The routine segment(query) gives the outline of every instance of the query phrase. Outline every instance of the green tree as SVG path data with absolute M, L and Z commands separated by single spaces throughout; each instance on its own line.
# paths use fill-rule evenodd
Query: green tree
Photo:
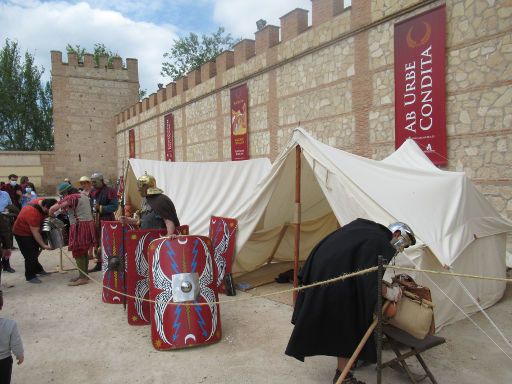
M 185 37 L 174 39 L 170 52 L 163 53 L 164 61 L 162 65 L 161 75 L 170 77 L 173 82 L 187 73 L 200 67 L 201 65 L 210 61 L 221 53 L 226 50 L 231 50 L 240 39 L 233 38 L 230 34 L 226 34 L 222 26 L 218 30 L 210 35 L 204 35 L 200 38 L 197 34 L 191 33 Z
M 41 77 L 44 72 L 43 68 L 39 69 L 34 63 L 34 57 L 26 51 L 22 62 L 17 42 L 6 39 L 4 47 L 0 51 L 0 150 L 21 150 L 25 151 L 38 150 L 53 150 L 53 142 L 52 96 L 50 83 L 42 84 Z
M 107 56 L 107 64 L 109 68 L 113 68 L 113 59 L 120 57 L 117 53 L 115 53 L 108 48 L 102 43 L 94 43 L 93 58 L 94 62 L 96 66 L 99 66 L 100 56 Z M 72 46 L 71 44 L 67 44 L 66 49 L 68 54 L 73 53 L 77 55 L 79 63 L 83 63 L 85 53 L 88 53 L 85 48 L 83 48 L 79 45 Z

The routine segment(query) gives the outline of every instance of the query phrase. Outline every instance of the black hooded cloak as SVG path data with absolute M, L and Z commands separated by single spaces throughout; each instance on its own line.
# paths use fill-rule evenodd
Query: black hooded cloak
M 299 291 L 291 322 L 295 325 L 285 353 L 302 361 L 306 356 L 323 355 L 349 358 L 354 351 L 372 322 L 374 310 L 377 300 L 378 289 L 377 272 L 373 272 L 324 286 Z M 357 219 L 328 235 L 311 252 L 299 275 L 301 282 L 305 285 L 376 266 L 378 262 L 378 256 L 382 255 L 385 263 L 390 262 L 396 251 L 390 243 L 393 235 L 387 228 L 375 222 L 363 219 Z M 359 359 L 370 362 L 376 362 L 376 353 L 374 339 L 372 335 L 359 355 Z

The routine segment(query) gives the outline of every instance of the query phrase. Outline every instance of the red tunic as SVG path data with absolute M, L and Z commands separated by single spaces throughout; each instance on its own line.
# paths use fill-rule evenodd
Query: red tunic
M 92 219 L 92 215 L 83 215 L 82 212 L 86 212 L 90 207 L 89 200 L 87 196 L 79 194 L 72 194 L 64 197 L 60 202 L 70 202 L 66 209 L 71 222 L 69 234 L 69 241 L 68 248 L 72 253 L 73 257 L 80 257 L 87 253 L 89 248 L 97 245 L 96 235 L 94 222 Z

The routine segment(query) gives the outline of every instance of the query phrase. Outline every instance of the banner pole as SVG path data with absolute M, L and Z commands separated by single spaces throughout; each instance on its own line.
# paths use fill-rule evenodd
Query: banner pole
M 300 188 L 301 182 L 301 147 L 297 144 L 295 152 L 296 158 L 295 191 L 295 225 L 294 248 L 294 275 L 293 284 L 294 288 L 298 287 L 298 276 L 299 262 L 300 240 L 301 207 L 300 205 L 301 201 L 301 192 Z M 297 297 L 297 291 L 293 291 L 293 303 L 295 304 Z

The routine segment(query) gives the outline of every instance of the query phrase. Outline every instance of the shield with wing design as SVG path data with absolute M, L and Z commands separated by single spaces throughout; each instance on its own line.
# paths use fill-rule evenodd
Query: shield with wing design
M 210 239 L 203 236 L 180 236 L 176 239 L 162 238 L 152 241 L 149 247 L 150 289 L 150 299 L 156 302 L 151 305 L 151 330 L 153 346 L 159 350 L 177 349 L 213 343 L 219 341 L 221 337 L 220 313 L 218 303 L 218 294 L 216 282 L 216 271 L 213 258 Z M 185 303 L 193 305 L 182 305 Z
M 127 269 L 126 280 L 127 294 L 136 298 L 127 297 L 127 311 L 128 323 L 131 325 L 146 325 L 150 324 L 150 306 L 149 302 L 143 299 L 149 299 L 149 279 L 148 248 L 149 244 L 154 240 L 166 234 L 166 229 L 139 229 L 137 230 L 131 230 L 127 232 L 126 240 L 127 258 Z
M 103 221 L 101 224 L 101 243 L 102 265 L 102 279 L 103 283 L 102 296 L 102 302 L 112 304 L 123 304 L 124 282 L 125 272 L 123 266 L 116 268 L 109 267 L 109 263 L 112 259 L 122 260 L 125 252 L 123 227 L 121 223 L 117 221 Z
M 235 249 L 237 221 L 236 219 L 212 216 L 210 222 L 209 236 L 212 242 L 215 264 L 217 271 L 217 279 L 216 283 L 219 289 L 219 292 L 224 293 L 225 289 L 223 281 L 225 274 L 230 273 Z

